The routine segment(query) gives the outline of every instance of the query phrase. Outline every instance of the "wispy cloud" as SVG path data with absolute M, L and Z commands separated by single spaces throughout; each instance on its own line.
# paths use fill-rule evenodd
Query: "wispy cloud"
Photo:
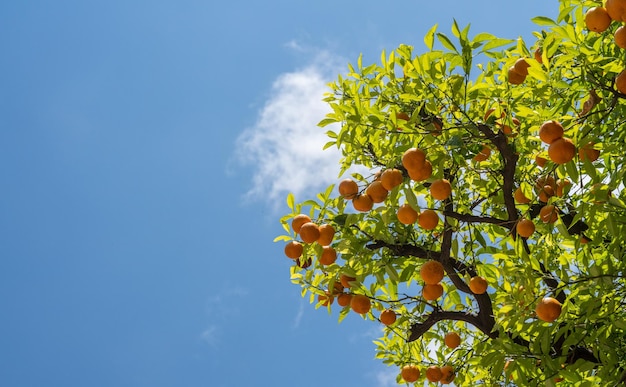
M 304 314 L 304 302 L 305 301 L 301 300 L 297 313 L 295 317 L 292 325 L 292 329 L 297 329 L 299 326 L 301 321 Z
M 395 367 L 386 367 L 382 369 L 377 369 L 374 373 L 375 382 L 374 387 L 386 387 L 397 386 L 396 378 L 399 372 L 399 370 Z
M 218 327 L 214 325 L 211 325 L 201 333 L 201 340 L 213 348 L 217 348 L 218 338 Z
M 200 340 L 207 344 L 210 348 L 218 348 L 222 332 L 220 328 L 220 324 L 227 319 L 239 314 L 239 310 L 232 301 L 234 297 L 244 297 L 249 293 L 246 288 L 226 286 L 223 290 L 208 297 L 205 308 L 205 314 L 210 317 L 210 322 L 200 335 Z
M 322 99 L 325 93 L 329 91 L 327 84 L 336 78 L 336 75 L 344 70 L 346 61 L 335 58 L 329 52 L 317 51 L 306 66 L 297 70 L 279 75 L 272 85 L 270 96 L 260 111 L 254 125 L 243 132 L 237 139 L 237 159 L 245 165 L 252 166 L 253 172 L 252 184 L 246 195 L 247 200 L 254 201 L 262 197 L 271 203 L 281 203 L 286 193 L 293 192 L 298 200 L 307 195 L 311 195 L 328 185 L 336 182 L 339 170 L 340 152 L 335 147 L 322 152 L 323 147 L 329 140 L 325 134 L 330 127 L 321 128 L 316 125 L 331 110 Z M 287 45 L 297 52 L 303 48 L 293 41 Z M 306 56 L 311 50 L 304 50 Z

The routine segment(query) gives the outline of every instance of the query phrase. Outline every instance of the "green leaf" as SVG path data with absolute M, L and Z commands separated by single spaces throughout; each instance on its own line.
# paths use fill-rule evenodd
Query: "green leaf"
M 426 46 L 429 50 L 433 50 L 434 40 L 434 36 L 438 26 L 438 24 L 435 24 L 426 34 L 424 38 L 424 42 Z
M 542 26 L 556 26 L 557 24 L 555 21 L 548 17 L 542 16 L 538 16 L 531 18 L 531 21 L 536 24 Z
M 441 33 L 436 33 L 436 35 L 438 39 L 444 47 L 457 53 L 458 53 L 458 51 L 454 44 L 452 42 L 445 34 Z

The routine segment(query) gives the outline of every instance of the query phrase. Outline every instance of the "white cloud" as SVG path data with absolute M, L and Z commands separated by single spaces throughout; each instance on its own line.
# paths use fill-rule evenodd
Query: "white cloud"
M 210 347 L 215 348 L 217 347 L 218 337 L 218 327 L 214 325 L 211 325 L 201 333 L 201 340 L 208 344 Z
M 374 374 L 375 380 L 375 387 L 388 387 L 397 386 L 396 378 L 399 372 L 399 370 L 395 367 L 385 367 L 384 369 L 380 369 L 376 370 Z
M 331 109 L 322 100 L 324 93 L 329 91 L 327 84 L 336 79 L 337 74 L 344 70 L 346 61 L 334 59 L 328 52 L 317 52 L 309 65 L 297 70 L 279 75 L 273 84 L 269 98 L 259 113 L 255 124 L 243 132 L 237 140 L 237 155 L 240 162 L 253 167 L 252 185 L 245 197 L 253 202 L 262 196 L 271 203 L 281 203 L 288 192 L 293 192 L 297 200 L 305 200 L 330 184 L 336 183 L 338 177 L 340 153 L 336 147 L 322 151 L 323 147 L 329 140 L 325 133 L 331 127 L 321 128 L 316 125 Z M 296 41 L 288 44 L 295 50 L 301 49 Z
M 301 300 L 298 310 L 293 322 L 292 329 L 297 329 L 299 326 L 301 321 L 304 314 L 304 301 Z

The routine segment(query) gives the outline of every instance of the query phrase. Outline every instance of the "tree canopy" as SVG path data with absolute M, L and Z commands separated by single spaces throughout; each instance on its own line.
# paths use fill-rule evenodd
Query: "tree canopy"
M 626 30 L 626 0 L 591 1 L 559 0 L 559 18 L 535 17 L 534 42 L 501 38 L 485 32 L 475 34 L 453 22 L 450 34 L 441 32 L 436 24 L 425 36 L 423 53 L 406 44 L 381 54 L 380 64 L 364 64 L 360 56 L 330 87 L 324 98 L 331 111 L 318 125 L 327 129 L 327 148 L 335 147 L 343 153 L 337 183 L 310 199 L 298 203 L 291 193 L 286 199 L 291 212 L 280 219 L 286 233 L 275 239 L 285 244 L 285 254 L 294 261 L 290 269 L 291 279 L 316 308 L 337 309 L 340 321 L 349 313 L 360 313 L 365 323 L 384 325 L 383 335 L 374 342 L 377 358 L 398 370 L 398 383 L 452 382 L 458 385 L 535 385 L 616 386 L 626 382 L 626 71 Z

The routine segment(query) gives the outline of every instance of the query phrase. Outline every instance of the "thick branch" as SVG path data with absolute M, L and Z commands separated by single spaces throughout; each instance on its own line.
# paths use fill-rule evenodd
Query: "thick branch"
M 492 326 L 484 326 L 483 322 L 478 316 L 464 312 L 454 311 L 448 311 L 434 310 L 422 323 L 417 323 L 411 326 L 410 335 L 408 339 L 408 343 L 418 339 L 434 325 L 440 321 L 446 320 L 463 321 L 473 325 L 491 338 L 497 337 L 497 333 L 492 332 Z
M 444 211 L 443 214 L 445 216 L 450 217 L 463 222 L 470 223 L 487 223 L 491 224 L 500 225 L 509 228 L 511 228 L 506 225 L 511 222 L 507 221 L 509 220 L 504 220 L 492 217 L 487 217 L 468 214 L 463 214 L 452 211 Z

